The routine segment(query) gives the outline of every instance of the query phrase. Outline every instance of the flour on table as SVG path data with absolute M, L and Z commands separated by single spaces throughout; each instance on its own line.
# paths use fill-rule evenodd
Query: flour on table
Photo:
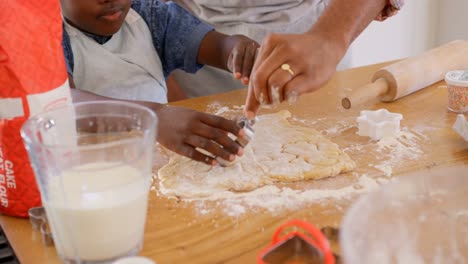
M 410 160 L 418 160 L 424 153 L 421 147 L 422 141 L 429 140 L 421 131 L 417 131 L 419 128 L 411 130 L 405 127 L 395 136 L 381 138 L 377 143 L 375 151 L 377 155 L 381 157 L 378 164 L 369 164 L 369 166 L 375 168 L 384 173 L 385 176 L 390 177 L 393 175 L 393 166 L 400 166 L 404 163 Z M 362 144 L 360 147 L 363 148 Z
M 379 151 L 387 150 L 392 157 L 399 160 L 406 159 L 414 160 L 420 157 L 423 152 L 419 146 L 419 141 L 420 141 L 426 138 L 424 136 L 416 132 L 411 132 L 409 129 L 405 128 L 393 137 L 384 137 L 377 143 Z
M 392 167 L 388 164 L 379 164 L 377 165 L 371 165 L 375 168 L 381 171 L 385 174 L 386 177 L 391 177 L 393 172 L 393 171 Z
M 279 182 L 289 182 L 312 179 L 320 179 L 337 175 L 355 169 L 355 164 L 346 153 L 340 150 L 338 146 L 327 139 L 317 131 L 307 127 L 291 125 L 287 119 L 292 115 L 287 111 L 282 111 L 275 114 L 261 116 L 255 126 L 255 137 L 245 149 L 244 154 L 237 163 L 229 167 L 211 166 L 177 155 L 171 158 L 168 164 L 161 168 L 158 172 L 160 186 L 159 190 L 164 194 L 186 198 L 207 197 L 224 191 L 239 192 L 251 191 L 263 186 Z
M 215 115 L 222 116 L 228 116 L 233 114 L 237 114 L 237 116 L 244 107 L 243 105 L 235 105 L 228 107 L 229 106 L 224 106 L 218 103 L 215 103 L 213 104 L 208 105 L 208 112 L 209 112 Z
M 299 190 L 286 187 L 279 187 L 275 185 L 270 185 L 264 186 L 249 192 L 237 192 L 225 191 L 215 192 L 209 196 L 200 198 L 184 199 L 180 201 L 187 205 L 192 205 L 196 212 L 201 215 L 207 215 L 221 210 L 226 215 L 232 217 L 239 217 L 247 213 L 251 213 L 260 210 L 265 210 L 273 215 L 280 214 L 286 210 L 296 210 L 311 204 L 324 203 L 331 201 L 338 208 L 339 206 L 336 201 L 349 199 L 358 195 L 377 189 L 380 185 L 388 183 L 391 180 L 382 178 L 376 179 L 366 175 L 355 175 L 357 178 L 350 184 L 346 184 L 340 187 L 330 188 L 309 188 Z
M 281 188 L 273 185 L 265 186 L 248 193 L 242 194 L 238 194 L 232 193 L 228 196 L 220 200 L 226 214 L 231 216 L 235 216 L 250 209 L 258 207 L 266 209 L 271 213 L 275 213 L 287 209 L 292 210 L 302 208 L 306 205 L 325 200 L 338 200 L 350 197 L 354 195 L 371 191 L 381 186 L 376 180 L 366 175 L 361 175 L 355 184 L 346 186 L 341 188 L 331 189 L 319 189 L 297 190 L 285 187 Z
M 356 125 L 350 125 L 349 122 L 345 121 L 340 121 L 336 123 L 335 124 L 335 125 L 330 127 L 322 132 L 328 136 L 333 136 L 342 134 L 345 131 L 350 129 L 354 127 L 356 127 Z

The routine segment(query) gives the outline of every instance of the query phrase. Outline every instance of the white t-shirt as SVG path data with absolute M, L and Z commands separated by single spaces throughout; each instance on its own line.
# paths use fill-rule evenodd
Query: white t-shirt
M 230 35 L 235 34 L 243 34 L 260 42 L 266 34 L 270 32 L 281 33 L 302 33 L 308 30 L 316 21 L 325 8 L 328 0 L 173 0 L 206 22 L 212 25 L 219 31 Z
M 303 33 L 310 29 L 317 20 L 328 4 L 328 0 L 174 0 L 172 1 L 184 7 L 193 14 L 214 27 L 218 31 L 228 35 L 239 34 L 245 35 L 261 43 L 262 39 L 269 33 L 283 33 L 288 34 Z M 232 74 L 210 67 L 206 66 L 194 75 L 190 75 L 177 70 L 174 75 L 176 80 L 182 87 L 189 97 L 201 96 L 228 91 L 244 87 L 241 82 L 233 79 Z M 340 64 L 339 69 L 347 68 L 349 57 L 346 55 Z

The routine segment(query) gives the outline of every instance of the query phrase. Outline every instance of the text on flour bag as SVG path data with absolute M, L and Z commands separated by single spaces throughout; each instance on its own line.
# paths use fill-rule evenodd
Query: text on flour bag
M 71 99 L 62 45 L 62 20 L 59 0 L 36 1 L 36 0 L 7 1 L 1 0 L 0 5 L 0 212 L 5 214 L 26 217 L 29 208 L 40 205 L 40 195 L 24 144 L 20 135 L 20 128 L 29 116 L 58 107 L 71 104 Z

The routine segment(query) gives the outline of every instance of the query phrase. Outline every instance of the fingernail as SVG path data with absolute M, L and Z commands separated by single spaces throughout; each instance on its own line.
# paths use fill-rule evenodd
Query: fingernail
M 240 79 L 242 76 L 240 72 L 236 72 L 235 74 L 235 78 L 238 79 Z
M 232 155 L 232 153 L 229 157 L 229 161 L 234 161 L 235 159 L 235 155 Z
M 214 159 L 213 159 L 211 163 L 212 167 L 213 166 L 217 165 L 218 162 Z
M 242 156 L 244 154 L 244 150 L 241 146 L 238 150 L 237 154 L 238 156 Z
M 249 82 L 249 78 L 248 77 L 244 77 L 243 80 L 246 84 Z
M 287 98 L 289 105 L 291 105 L 295 103 L 296 101 L 297 103 L 298 97 L 298 92 L 296 91 L 292 91 L 287 94 Z
M 245 136 L 245 132 L 244 129 L 241 129 L 238 134 L 238 137 L 244 137 Z
M 272 90 L 272 98 L 273 104 L 275 107 L 279 105 L 280 104 L 279 87 L 275 86 L 271 88 Z
M 265 99 L 265 97 L 263 93 L 260 94 L 259 102 L 261 105 L 265 105 L 266 104 Z

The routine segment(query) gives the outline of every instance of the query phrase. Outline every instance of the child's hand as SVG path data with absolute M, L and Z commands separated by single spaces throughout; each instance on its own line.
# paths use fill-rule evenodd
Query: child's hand
M 140 101 L 132 101 L 132 102 L 149 108 L 158 114 L 158 142 L 167 148 L 177 153 L 198 161 L 201 161 L 209 165 L 216 165 L 216 160 L 199 152 L 194 148 L 199 148 L 207 151 L 211 153 L 216 157 L 220 157 L 228 161 L 233 161 L 238 156 L 243 155 L 243 148 L 229 137 L 228 132 L 238 137 L 245 137 L 245 131 L 238 126 L 236 122 L 217 116 L 199 112 L 185 108 Z M 104 100 L 123 101 L 97 95 L 81 90 L 75 89 L 71 89 L 74 102 Z M 96 132 L 97 127 L 89 126 L 87 132 Z
M 233 74 L 235 79 L 240 79 L 244 85 L 248 85 L 250 76 L 255 61 L 256 53 L 257 49 L 259 48 L 259 44 L 255 41 L 245 36 L 241 35 L 235 35 L 228 37 L 228 42 L 233 43 L 233 47 L 228 58 L 227 67 Z
M 216 160 L 199 152 L 194 148 L 200 148 L 206 150 L 211 153 L 216 157 L 220 157 L 229 161 L 233 161 L 237 155 L 242 155 L 243 151 L 242 147 L 226 135 L 229 132 L 237 136 L 243 136 L 244 132 L 235 122 L 221 117 L 204 113 L 181 107 L 165 106 L 157 110 L 159 119 L 158 132 L 158 141 L 164 146 L 179 154 L 186 156 L 197 161 L 203 162 L 209 165 L 216 165 Z

